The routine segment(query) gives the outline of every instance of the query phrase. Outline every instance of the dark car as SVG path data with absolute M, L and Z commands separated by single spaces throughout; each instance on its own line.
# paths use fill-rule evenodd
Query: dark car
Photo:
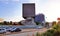
M 0 34 L 6 33 L 6 29 L 4 28 L 0 28 Z
M 16 27 L 12 27 L 14 28 L 11 28 L 10 32 L 17 32 L 21 31 L 21 29 Z

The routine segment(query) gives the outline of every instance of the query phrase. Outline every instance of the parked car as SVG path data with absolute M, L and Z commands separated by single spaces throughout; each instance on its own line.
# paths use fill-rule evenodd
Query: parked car
M 6 33 L 6 29 L 4 28 L 0 28 L 0 34 Z
M 7 32 L 10 32 L 11 31 L 11 27 L 7 27 L 5 28 Z
M 17 32 L 21 31 L 21 29 L 16 27 L 12 27 L 10 31 L 11 32 Z

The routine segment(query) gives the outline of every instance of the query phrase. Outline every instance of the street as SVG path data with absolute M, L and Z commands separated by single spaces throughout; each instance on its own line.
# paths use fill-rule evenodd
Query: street
M 42 29 L 30 29 L 32 30 L 27 29 L 29 30 L 25 29 L 26 30 L 28 31 L 24 31 L 16 33 L 5 35 L 3 36 L 35 36 L 37 32 L 42 33 L 48 30 L 44 28 Z

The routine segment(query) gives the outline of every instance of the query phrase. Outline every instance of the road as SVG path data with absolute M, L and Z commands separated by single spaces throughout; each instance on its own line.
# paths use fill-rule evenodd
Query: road
M 27 31 L 22 30 L 24 31 L 12 34 L 4 35 L 7 36 L 32 36 L 36 35 L 37 32 L 42 33 L 48 30 L 44 28 L 42 29 L 24 29 Z

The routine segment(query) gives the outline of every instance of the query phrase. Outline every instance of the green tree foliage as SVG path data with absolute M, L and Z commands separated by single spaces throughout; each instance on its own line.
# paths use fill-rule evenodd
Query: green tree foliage
M 40 32 L 39 34 L 37 31 L 36 36 L 40 36 Z
M 23 25 L 20 20 L 18 23 L 19 25 Z
M 11 20 L 9 24 L 12 25 L 12 21 Z
M 40 25 L 42 23 L 36 22 L 36 25 Z
M 7 21 L 4 21 L 3 24 L 7 25 Z
M 1 23 L 0 21 L 0 25 L 3 25 L 2 21 Z
M 47 22 L 46 21 L 45 26 L 49 26 L 49 22 Z
M 57 24 L 56 21 L 53 21 L 52 23 L 52 27 L 53 26 Z
M 37 34 L 40 36 L 60 36 L 60 25 L 58 24 L 57 24 L 53 26 L 52 29 L 47 30 L 46 32 L 42 34 Z M 37 35 L 36 34 L 36 36 L 37 36 Z

